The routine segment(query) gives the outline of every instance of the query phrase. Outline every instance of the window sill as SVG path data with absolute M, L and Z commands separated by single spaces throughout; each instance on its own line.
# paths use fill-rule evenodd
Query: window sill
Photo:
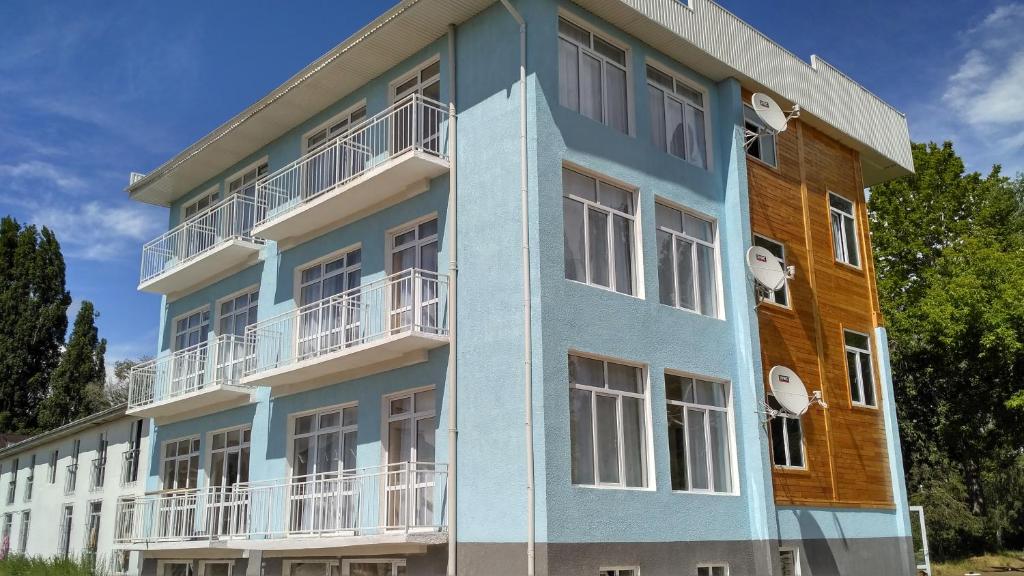
M 856 266 L 847 262 L 839 261 L 834 259 L 835 264 L 840 267 L 859 274 L 860 275 L 864 274 L 864 270 L 862 266 Z
M 634 294 L 629 294 L 620 292 L 611 288 L 595 284 L 591 284 L 577 280 L 565 278 L 566 281 L 576 285 L 596 289 L 604 292 L 618 295 L 640 301 L 644 301 L 646 299 L 641 296 Z
M 724 492 L 704 491 L 682 490 L 672 490 L 671 493 L 679 495 L 687 495 L 705 497 L 723 497 L 736 498 L 742 495 L 738 492 Z
M 777 165 L 773 165 L 755 156 L 745 152 L 746 158 L 755 161 L 756 163 L 773 171 L 781 174 L 781 170 Z
M 726 319 L 721 317 L 715 316 L 709 316 L 694 310 L 667 304 L 659 301 L 659 305 L 667 307 L 671 309 L 693 315 L 710 320 L 718 321 L 722 322 L 726 322 Z
M 805 466 L 801 467 L 793 466 L 779 465 L 773 464 L 771 469 L 781 472 L 790 474 L 810 475 L 810 469 Z
M 787 313 L 791 314 L 795 311 L 791 305 L 783 305 L 771 300 L 766 299 L 761 301 L 757 304 L 765 304 L 770 305 L 765 309 L 775 311 L 781 313 Z
M 656 492 L 655 487 L 634 487 L 611 485 L 579 484 L 573 483 L 572 487 L 586 490 L 609 491 L 619 491 L 642 492 Z
M 851 402 L 850 409 L 853 410 L 875 412 L 879 412 L 879 407 L 877 404 L 875 405 L 864 404 L 864 403 Z

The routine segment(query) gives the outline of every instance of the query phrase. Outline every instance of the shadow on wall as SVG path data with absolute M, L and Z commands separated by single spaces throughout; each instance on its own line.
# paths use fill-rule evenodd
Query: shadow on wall
M 804 511 L 798 511 L 797 518 L 803 542 L 803 559 L 810 574 L 814 576 L 840 576 L 840 571 L 832 550 L 832 543 L 826 536 L 818 522 L 810 512 Z M 844 534 L 841 533 L 839 539 L 832 539 L 836 544 L 841 543 L 845 550 L 849 552 L 849 544 Z M 834 525 L 842 527 L 837 517 Z

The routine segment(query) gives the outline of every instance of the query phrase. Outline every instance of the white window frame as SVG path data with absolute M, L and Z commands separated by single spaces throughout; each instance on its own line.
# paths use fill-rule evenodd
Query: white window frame
M 397 88 L 412 78 L 417 77 L 417 82 L 413 88 L 405 93 L 402 98 L 406 97 L 410 94 L 418 94 L 422 95 L 422 89 L 426 86 L 432 85 L 435 81 L 439 83 L 439 90 L 444 87 L 440 85 L 441 75 L 441 60 L 439 54 L 434 54 L 388 83 L 388 92 L 390 103 L 394 103 L 398 101 L 399 97 L 397 93 Z M 439 64 L 438 73 L 425 79 L 421 78 L 420 75 L 425 69 L 435 64 Z
M 860 252 L 860 244 L 856 213 L 857 209 L 856 202 L 830 190 L 827 195 L 829 214 L 829 235 L 832 239 L 834 260 L 838 263 L 860 270 L 862 265 L 862 256 Z M 842 227 L 842 238 L 843 242 L 841 246 L 836 244 L 832 226 L 832 219 L 837 216 L 841 219 Z M 846 212 L 831 205 L 832 196 L 850 204 L 851 212 Z M 845 243 L 851 235 L 854 243 L 852 248 Z M 850 260 L 851 254 L 855 255 L 857 262 L 853 264 Z M 842 253 L 838 252 L 841 248 Z
M 713 153 L 712 136 L 709 105 L 710 100 L 708 91 L 697 83 L 679 74 L 668 72 L 671 68 L 651 58 L 646 58 L 644 75 L 646 84 L 657 88 L 663 91 L 663 98 L 671 97 L 684 105 L 690 105 L 700 110 L 704 119 L 705 151 L 704 149 L 705 164 L 702 168 L 710 172 L 713 165 Z M 658 84 L 647 78 L 646 67 L 650 67 L 671 78 L 674 83 L 701 94 L 703 104 L 699 105 L 680 96 L 674 92 L 674 85 L 672 95 L 665 91 L 666 87 Z M 666 149 L 661 151 L 680 158 L 671 153 L 667 137 L 666 139 Z M 681 159 L 695 166 L 702 167 L 686 157 Z M 685 114 L 684 116 L 684 131 L 685 129 Z M 666 137 L 668 136 L 666 122 Z
M 330 569 L 332 567 L 338 567 L 340 563 L 336 560 L 307 559 L 288 559 L 283 561 L 282 571 L 284 576 L 292 576 L 292 567 L 298 564 L 321 564 L 324 568 L 324 576 L 332 576 Z
M 56 479 L 57 471 L 59 460 L 59 449 L 55 449 L 50 452 L 48 475 L 48 483 L 52 485 L 56 483 Z
M 382 396 L 381 409 L 382 459 L 381 464 L 386 468 L 389 464 L 390 423 L 394 421 L 410 420 L 415 428 L 421 420 L 434 419 L 435 433 L 435 460 L 436 462 L 437 418 L 437 391 L 435 385 L 428 385 L 415 388 L 407 389 Z M 426 391 L 433 391 L 435 395 L 435 405 L 429 410 L 417 410 L 415 398 L 416 394 Z M 413 411 L 393 416 L 390 409 L 391 403 L 394 400 L 409 397 Z M 417 458 L 416 441 L 412 441 L 410 448 L 411 462 L 431 464 L 435 461 L 422 461 Z
M 14 512 L 8 512 L 3 514 L 2 521 L 2 530 L 0 530 L 0 551 L 2 551 L 5 557 L 10 551 L 10 543 L 14 528 Z
M 252 454 L 252 443 L 251 438 L 252 427 L 249 423 L 237 426 L 232 426 L 206 432 L 206 442 L 207 450 L 200 457 L 201 467 L 197 479 L 201 476 L 206 486 L 212 486 L 213 476 L 212 462 L 214 453 L 239 452 L 239 468 L 241 472 L 241 453 L 243 449 L 249 449 L 250 465 Z M 239 431 L 239 446 L 228 447 L 226 443 L 226 434 L 233 431 Z M 213 438 L 218 435 L 225 435 L 225 445 L 221 448 L 214 448 Z M 245 434 L 248 430 L 250 439 L 246 442 Z
M 651 454 L 653 447 L 651 410 L 650 405 L 650 385 L 647 366 L 615 358 L 601 356 L 570 349 L 566 357 L 566 370 L 571 355 L 603 363 L 604 383 L 608 382 L 608 364 L 611 363 L 638 369 L 640 382 L 644 390 L 641 394 L 616 390 L 606 387 L 601 388 L 569 381 L 567 372 L 568 389 L 570 394 L 569 402 L 571 407 L 571 392 L 575 389 L 591 392 L 591 440 L 594 452 L 593 457 L 593 484 L 578 484 L 572 481 L 570 468 L 570 481 L 575 487 L 646 491 L 656 490 L 654 474 L 652 470 L 653 458 Z M 597 439 L 597 403 L 594 398 L 598 395 L 613 396 L 616 400 L 616 431 L 618 450 L 618 471 L 619 483 L 600 482 Z M 643 444 L 641 448 L 641 471 L 644 477 L 644 486 L 627 486 L 625 482 L 626 475 L 625 448 L 622 417 L 622 397 L 640 398 L 644 417 Z M 570 455 L 572 450 L 570 434 Z
M 37 456 L 34 452 L 30 458 L 30 466 L 28 467 L 28 471 L 25 483 L 25 487 L 23 490 L 23 502 L 27 503 L 31 502 L 34 489 L 34 484 L 35 470 L 37 462 Z
M 194 453 L 191 448 L 193 441 L 200 441 L 200 435 L 197 434 L 166 440 L 160 443 L 159 481 L 160 491 L 179 490 L 192 489 L 190 488 L 168 488 L 165 484 L 165 465 L 168 459 L 166 456 L 166 448 L 169 443 L 177 443 L 188 440 L 190 443 L 190 450 L 187 457 L 190 460 L 193 454 L 198 456 L 197 471 L 196 478 L 197 488 L 204 480 L 204 471 L 202 468 L 202 447 L 201 443 Z M 176 461 L 183 459 L 179 453 L 172 459 Z
M 58 556 L 65 558 L 71 554 L 71 545 L 73 528 L 74 508 L 74 504 L 64 504 L 61 508 L 59 537 L 58 542 Z
M 89 537 L 93 519 L 95 519 L 96 536 L 95 549 L 91 551 L 94 554 L 98 553 L 100 545 L 100 531 L 102 526 L 103 516 L 103 501 L 100 499 L 94 499 L 86 503 L 82 553 L 85 555 L 90 553 L 90 547 Z M 98 507 L 98 509 L 94 511 L 94 507 Z
M 346 108 L 303 134 L 301 143 L 303 155 L 315 150 L 319 149 L 335 139 L 343 136 L 349 133 L 354 126 L 361 124 L 369 117 L 366 99 L 364 98 L 356 103 Z M 309 146 L 309 140 L 313 135 L 326 130 L 325 139 L 320 143 L 315 146 Z M 347 121 L 346 127 L 332 136 L 330 129 L 343 121 Z M 352 117 L 358 110 L 363 110 L 363 117 L 353 124 Z
M 714 568 L 724 568 L 724 576 L 729 576 L 730 572 L 729 564 L 725 563 L 701 563 L 697 565 L 697 576 L 712 576 Z M 703 572 L 702 573 L 702 569 L 707 571 Z
M 710 242 L 696 238 L 680 231 L 658 225 L 656 213 L 654 218 L 656 231 L 663 231 L 673 236 L 672 262 L 672 271 L 674 291 L 676 302 L 670 305 L 661 302 L 659 286 L 658 302 L 676 309 L 698 314 L 705 317 L 724 320 L 723 285 L 720 246 L 720 233 L 718 219 L 668 201 L 659 197 L 655 202 L 667 208 L 681 212 L 685 218 L 687 214 L 691 216 L 711 223 L 714 240 Z M 677 271 L 675 243 L 677 238 L 694 244 L 694 251 L 692 255 L 691 274 L 694 279 L 694 309 L 687 308 L 679 305 L 679 280 Z M 696 248 L 698 244 L 712 249 L 715 278 L 715 285 L 713 289 L 715 294 L 716 304 L 713 316 L 702 313 L 701 291 L 699 269 Z M 657 247 L 657 236 L 655 240 Z
M 208 304 L 200 306 L 175 316 L 172 320 L 170 328 L 171 332 L 171 344 L 170 348 L 172 353 L 192 347 L 188 346 L 178 348 L 178 338 L 179 334 L 178 327 L 178 322 L 183 319 L 186 319 L 186 327 L 184 333 L 192 332 L 187 325 L 187 318 L 197 314 L 201 315 L 204 311 L 207 315 L 206 321 L 207 331 L 207 336 L 205 340 L 200 340 L 197 344 L 191 346 L 201 345 L 208 342 L 210 333 L 212 332 L 211 323 L 213 319 L 213 315 Z M 200 323 L 198 326 L 201 331 L 202 319 L 200 315 Z
M 879 397 L 877 387 L 875 386 L 876 374 L 872 349 L 872 340 L 870 335 L 843 327 L 844 361 L 847 375 L 846 379 L 850 387 L 850 398 L 853 406 L 873 409 L 877 409 L 879 404 Z M 866 349 L 847 344 L 846 339 L 847 334 L 865 337 L 867 344 Z M 856 373 L 857 383 L 849 382 L 849 373 L 850 369 L 848 355 L 853 351 L 857 360 Z M 862 363 L 864 354 L 867 356 L 871 377 L 871 383 L 863 383 Z M 865 391 L 870 386 L 873 403 L 865 403 Z M 854 398 L 854 385 L 858 386 L 856 390 L 861 396 L 859 401 Z
M 579 110 L 573 110 L 578 114 L 619 132 L 618 128 L 611 126 L 608 121 L 609 116 L 605 64 L 611 65 L 624 71 L 625 81 L 626 130 L 619 133 L 635 137 L 635 120 L 633 106 L 632 50 L 630 46 L 591 24 L 585 22 L 575 15 L 560 8 L 556 17 L 589 33 L 590 37 L 589 45 L 585 46 L 574 39 L 562 34 L 556 21 L 557 38 L 571 43 L 578 48 L 577 75 L 576 80 L 578 89 L 582 95 L 579 84 L 579 72 L 582 68 L 582 58 L 584 54 L 598 60 L 601 64 L 601 119 L 592 119 L 586 116 Z M 611 46 L 623 51 L 625 64 L 620 64 L 609 59 L 594 48 L 594 36 Z M 572 110 L 564 105 L 559 102 L 560 106 Z M 557 73 L 561 76 L 560 68 Z
M 200 215 L 207 211 L 212 207 L 219 203 L 221 199 L 219 195 L 220 189 L 220 185 L 212 185 L 189 201 L 181 206 L 180 213 L 180 222 L 184 222 L 190 219 Z M 188 210 L 203 201 L 208 199 L 207 205 L 203 208 L 188 216 Z
M 695 398 L 693 403 L 666 398 L 666 410 L 669 405 L 683 407 L 684 421 L 683 429 L 685 435 L 686 453 L 685 457 L 687 490 L 672 489 L 673 493 L 688 494 L 706 494 L 720 496 L 739 495 L 738 466 L 734 409 L 734 393 L 732 383 L 728 380 L 673 370 L 666 370 L 665 374 L 694 380 L 694 387 L 697 380 L 725 385 L 727 406 L 725 408 L 697 403 Z M 688 410 L 697 410 L 722 412 L 726 414 L 726 424 L 728 428 L 727 454 L 730 470 L 729 491 L 715 491 L 715 480 L 710 437 L 710 418 L 704 417 L 704 427 L 708 477 L 708 488 L 704 489 L 692 488 L 692 475 L 689 451 L 691 447 Z
M 772 149 L 774 152 L 774 162 L 770 162 L 764 159 L 759 155 L 755 155 L 750 152 L 750 148 L 754 142 L 752 141 L 745 146 L 745 151 L 746 157 L 753 159 L 767 167 L 778 170 L 778 157 L 779 155 L 777 138 L 775 132 L 770 130 L 757 116 L 752 106 L 744 102 L 744 111 L 743 118 L 745 131 L 748 129 L 747 124 L 751 124 L 758 128 L 759 135 L 755 139 L 758 143 L 760 152 L 764 150 L 763 142 L 769 139 L 772 143 Z
M 254 284 L 217 300 L 215 303 L 216 311 L 210 315 L 216 317 L 210 319 L 216 324 L 211 331 L 218 336 L 224 335 L 221 329 L 223 319 L 229 316 L 233 317 L 238 315 L 238 308 L 233 308 L 232 311 L 226 314 L 222 310 L 222 305 L 234 300 L 244 295 L 249 295 L 249 301 L 246 307 L 246 315 L 250 313 L 251 309 L 255 307 L 258 315 L 259 301 L 259 294 L 260 288 L 259 284 Z M 257 297 L 255 302 L 252 301 L 252 294 L 255 292 Z M 258 321 L 254 319 L 246 325 L 250 325 Z
M 627 296 L 643 299 L 642 283 L 638 279 L 644 273 L 641 266 L 642 258 L 640 254 L 641 242 L 639 227 L 639 191 L 636 187 L 596 173 L 572 164 L 562 164 L 562 196 L 583 204 L 584 262 L 585 281 L 567 278 L 566 280 Z M 599 198 L 600 185 L 603 183 L 631 194 L 634 214 L 628 214 L 592 200 L 568 193 L 564 183 L 564 170 L 571 171 L 595 181 L 595 197 Z M 589 214 L 591 210 L 601 212 L 607 215 L 607 228 L 606 232 L 608 241 L 607 252 L 609 280 L 610 286 L 603 286 L 592 281 L 589 253 L 590 247 Z M 631 262 L 630 287 L 628 293 L 617 290 L 614 242 L 614 216 L 621 216 L 631 222 L 632 233 L 629 238 Z M 565 233 L 563 212 L 563 238 Z
M 385 273 L 389 276 L 397 272 L 394 268 L 393 261 L 394 254 L 415 246 L 416 262 L 414 269 L 422 269 L 421 248 L 426 245 L 436 241 L 438 245 L 438 257 L 440 266 L 441 232 L 441 223 L 437 212 L 433 212 L 387 230 L 385 234 Z M 419 233 L 419 226 L 432 220 L 437 220 L 437 231 L 432 235 L 421 237 Z M 416 231 L 416 238 L 413 242 L 396 246 L 395 242 L 398 237 L 410 231 Z
M 777 290 L 771 290 L 759 284 L 757 285 L 759 290 L 763 290 L 766 297 L 759 301 L 769 303 L 780 308 L 788 309 L 792 309 L 792 295 L 788 283 L 789 279 L 788 276 L 784 278 L 782 287 Z M 787 270 L 786 252 L 786 248 L 784 243 L 764 235 L 755 233 L 754 237 L 764 242 L 777 246 L 782 255 L 781 259 L 773 254 L 776 260 L 781 266 L 783 270 Z M 778 302 L 777 298 L 780 292 L 785 295 L 785 304 Z M 758 245 L 755 240 L 754 245 Z
M 359 401 L 352 401 L 343 403 L 306 410 L 289 414 L 287 420 L 288 431 L 286 451 L 287 475 L 288 479 L 295 478 L 294 445 L 296 439 L 302 437 L 316 438 L 324 429 L 319 428 L 319 415 L 330 412 L 341 412 L 337 429 L 343 444 L 345 433 L 356 432 L 356 445 L 358 449 Z M 295 434 L 295 421 L 301 417 L 313 415 L 316 425 L 309 433 Z M 357 408 L 356 424 L 345 426 L 343 410 L 347 408 Z M 343 471 L 344 458 L 342 454 L 339 464 L 338 472 Z M 323 471 L 318 471 L 314 473 L 319 475 Z M 344 443 L 340 449 L 344 450 Z M 333 431 L 334 427 L 328 429 Z
M 769 446 L 771 461 L 774 468 L 793 470 L 807 470 L 808 466 L 806 450 L 806 444 L 801 416 L 781 409 L 773 418 L 783 420 L 783 442 L 786 462 L 783 465 L 775 461 L 773 431 L 769 423 Z M 796 421 L 799 429 L 800 444 L 799 448 L 802 465 L 798 466 L 792 464 L 793 460 L 792 456 L 793 450 L 787 428 L 789 421 Z
M 296 309 L 320 300 L 317 300 L 302 304 L 302 289 L 306 286 L 316 283 L 322 283 L 325 278 L 323 268 L 326 263 L 331 262 L 358 250 L 362 253 L 362 243 L 359 242 L 296 266 L 294 270 L 293 299 Z M 342 274 L 346 276 L 344 283 L 347 287 L 348 274 L 358 269 L 360 273 L 360 285 L 363 284 L 362 266 L 364 254 L 360 253 L 360 264 L 343 267 L 333 272 L 331 276 Z M 321 267 L 321 275 L 316 281 L 302 282 L 302 273 L 314 267 Z M 320 295 L 323 300 L 323 291 L 321 286 Z M 348 291 L 346 287 L 342 292 Z
M 210 565 L 222 565 L 226 564 L 228 567 L 228 572 L 229 576 L 233 576 L 234 566 L 234 560 L 224 559 L 211 559 L 207 560 L 199 560 L 198 565 L 198 576 L 206 576 L 206 568 Z
M 27 509 L 21 512 L 21 517 L 19 525 L 18 545 L 17 550 L 19 554 L 24 555 L 27 549 L 28 539 L 31 523 L 31 511 Z
M 780 567 L 780 576 L 801 576 L 800 555 L 800 549 L 796 547 L 779 547 Z M 788 574 L 785 571 L 785 567 L 782 563 L 782 556 L 787 553 L 792 554 L 793 564 L 793 572 Z
M 639 566 L 617 566 L 607 567 L 601 566 L 598 571 L 598 575 L 602 576 L 606 574 L 610 574 L 610 576 L 625 576 L 621 573 L 625 571 L 630 571 L 630 576 L 640 576 L 640 570 Z
M 392 558 L 352 558 L 342 560 L 341 569 L 341 576 L 351 576 L 351 564 L 390 564 L 392 576 L 397 573 L 397 567 L 401 566 L 406 567 L 406 559 Z
M 157 561 L 157 576 L 163 576 L 165 569 L 168 565 L 186 565 L 188 568 L 188 576 L 196 576 L 195 569 L 191 560 L 169 559 L 165 560 L 161 559 Z
M 8 491 L 5 504 L 10 505 L 14 504 L 16 497 L 17 481 L 20 463 L 19 458 L 15 457 L 12 462 L 12 467 L 10 477 L 8 483 Z
M 261 165 L 267 165 L 264 177 L 271 173 L 269 166 L 269 156 L 266 155 L 261 158 L 247 165 L 241 169 L 233 173 L 223 180 L 223 198 L 229 198 L 233 193 L 231 190 L 231 184 L 240 179 L 250 172 L 257 170 L 257 177 L 255 182 L 259 182 L 260 178 L 258 171 Z

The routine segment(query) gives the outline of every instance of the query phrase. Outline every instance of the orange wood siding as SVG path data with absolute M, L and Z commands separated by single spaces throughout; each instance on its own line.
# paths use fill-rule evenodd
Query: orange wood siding
M 758 314 L 765 382 L 771 366 L 782 364 L 795 370 L 811 391 L 820 389 L 829 408 L 812 407 L 802 418 L 806 456 L 805 469 L 772 468 L 776 504 L 848 507 L 892 507 L 892 500 L 882 408 L 853 407 L 847 377 L 843 329 L 869 334 L 874 346 L 873 329 L 880 323 L 868 235 L 866 208 L 858 153 L 795 119 L 777 139 L 778 169 L 747 157 L 752 232 L 784 244 L 787 264 L 796 267 L 796 277 L 789 281 L 790 309 L 766 301 L 758 306 Z M 861 269 L 854 268 L 834 261 L 828 200 L 829 190 L 855 202 Z M 877 354 L 873 352 L 875 396 L 879 405 L 883 402 L 877 376 Z

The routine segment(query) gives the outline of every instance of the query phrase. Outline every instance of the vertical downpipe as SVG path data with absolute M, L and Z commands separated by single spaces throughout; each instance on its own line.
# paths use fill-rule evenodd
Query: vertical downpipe
M 457 466 L 457 304 L 458 245 L 457 226 L 457 191 L 456 108 L 455 104 L 456 92 L 455 24 L 448 24 L 448 43 L 449 105 L 448 114 L 449 194 L 448 223 L 450 232 L 448 294 L 448 319 L 449 341 L 448 375 L 448 432 L 449 466 L 447 478 L 448 501 L 447 512 L 448 536 L 448 553 L 447 576 L 457 576 L 457 484 L 456 480 Z
M 524 317 L 524 377 L 525 443 L 527 462 L 527 576 L 535 576 L 535 519 L 534 450 L 532 416 L 533 399 L 532 366 L 532 311 L 528 195 L 527 136 L 526 39 L 526 22 L 509 0 L 500 0 L 519 25 L 520 32 L 520 189 L 522 252 L 523 311 Z

